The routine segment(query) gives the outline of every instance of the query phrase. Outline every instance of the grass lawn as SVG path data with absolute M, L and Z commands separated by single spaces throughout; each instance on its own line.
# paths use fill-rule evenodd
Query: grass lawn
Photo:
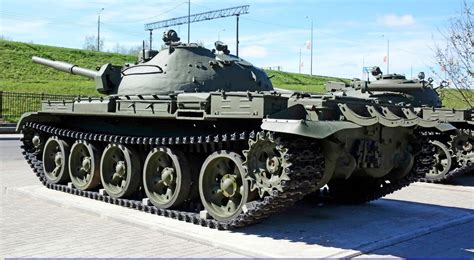
M 83 77 L 62 72 L 31 62 L 32 56 L 38 56 L 49 59 L 68 62 L 79 66 L 93 70 L 97 67 L 107 63 L 118 64 L 116 65 L 135 62 L 136 56 L 116 54 L 57 47 L 1 40 L 0 41 L 0 66 L 2 70 L 0 74 L 0 91 L 39 93 L 62 94 L 70 95 L 71 94 L 91 96 L 101 95 L 95 89 L 95 85 L 94 81 Z

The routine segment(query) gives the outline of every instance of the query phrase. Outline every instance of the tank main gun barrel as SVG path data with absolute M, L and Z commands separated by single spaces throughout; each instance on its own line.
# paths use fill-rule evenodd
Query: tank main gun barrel
M 54 68 L 54 69 L 72 74 L 77 75 L 83 76 L 91 79 L 95 79 L 99 72 L 91 70 L 79 67 L 76 65 L 71 64 L 63 62 L 51 60 L 35 56 L 33 56 L 32 59 L 33 62 L 39 64 Z

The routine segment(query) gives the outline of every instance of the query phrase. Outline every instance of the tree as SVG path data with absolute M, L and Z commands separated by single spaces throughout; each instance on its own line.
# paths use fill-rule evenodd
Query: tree
M 436 44 L 435 51 L 435 55 L 436 61 L 445 75 L 445 80 L 449 81 L 450 85 L 458 90 L 461 97 L 467 104 L 471 106 L 469 101 L 472 97 L 472 93 L 470 90 L 474 89 L 474 31 L 474 27 L 473 2 L 468 2 L 464 1 L 461 13 L 457 17 L 450 19 L 448 27 L 444 31 L 440 31 L 445 43 L 441 46 Z
M 133 46 L 129 48 L 127 52 L 127 54 L 132 55 L 136 55 L 134 56 L 138 55 L 138 53 L 142 51 L 143 47 L 141 46 Z
M 141 45 L 131 46 L 128 50 L 126 54 L 134 55 L 138 55 L 143 49 L 143 44 Z M 144 43 L 145 44 L 144 48 L 147 49 L 149 48 L 149 44 L 146 40 Z
M 12 38 L 4 35 L 0 35 L 0 40 L 3 40 L 12 41 Z
M 83 47 L 83 49 L 88 50 L 93 50 L 97 51 L 97 38 L 94 36 L 86 36 L 85 39 Z M 101 39 L 99 45 L 101 51 L 103 48 L 104 43 L 103 39 Z
M 118 43 L 116 43 L 113 50 L 114 53 L 125 54 L 127 54 L 128 50 L 127 51 L 126 47 L 123 46 Z

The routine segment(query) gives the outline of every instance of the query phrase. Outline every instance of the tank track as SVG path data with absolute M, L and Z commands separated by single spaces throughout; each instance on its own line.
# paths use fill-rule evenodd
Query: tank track
M 418 140 L 416 150 L 418 150 L 419 154 L 415 156 L 415 161 L 412 170 L 403 178 L 393 180 L 381 179 L 373 183 L 372 186 L 367 185 L 367 180 L 362 180 L 358 183 L 348 182 L 341 184 L 336 190 L 331 192 L 330 183 L 329 188 L 325 187 L 319 191 L 319 201 L 326 203 L 358 204 L 365 203 L 378 199 L 401 189 L 422 178 L 431 168 L 434 162 L 433 156 L 434 152 L 433 146 L 428 142 L 430 133 L 423 132 L 425 133 L 419 133 L 420 137 L 415 140 Z M 354 190 L 353 187 L 360 188 Z
M 468 166 L 467 165 L 465 166 L 459 167 L 452 170 L 447 174 L 446 174 L 444 178 L 434 180 L 432 179 L 420 178 L 419 180 L 420 182 L 433 183 L 444 183 L 448 182 L 454 178 L 460 176 L 467 174 L 473 173 L 474 171 L 474 165 Z
M 470 165 L 466 165 L 459 167 L 457 167 L 448 172 L 443 178 L 438 179 L 434 179 L 420 178 L 420 180 L 418 181 L 429 183 L 445 183 L 458 176 L 461 176 L 465 174 L 473 173 L 474 171 L 474 164 Z M 466 129 L 459 129 L 459 130 L 464 132 L 469 133 L 474 137 L 474 130 Z M 449 146 L 452 147 L 451 141 L 452 141 L 452 137 Z M 454 153 L 452 150 L 450 151 Z M 453 156 L 453 160 L 455 159 Z
M 288 158 L 293 159 L 292 165 L 289 169 L 290 180 L 285 182 L 283 186 L 283 191 L 274 191 L 268 196 L 260 200 L 247 203 L 247 210 L 231 221 L 227 222 L 201 218 L 197 209 L 203 208 L 198 206 L 191 209 L 183 210 L 160 209 L 150 204 L 146 204 L 140 199 L 117 199 L 96 191 L 85 191 L 77 189 L 70 185 L 48 183 L 45 178 L 41 156 L 33 147 L 30 139 L 22 138 L 23 155 L 43 185 L 47 188 L 133 209 L 148 213 L 184 221 L 205 227 L 223 230 L 233 229 L 257 223 L 272 215 L 289 207 L 314 190 L 315 185 L 321 178 L 323 174 L 322 166 L 324 159 L 320 152 L 316 141 L 308 139 L 296 140 L 289 138 L 281 143 L 289 148 Z M 112 142 L 127 145 L 169 145 L 192 144 L 207 144 L 211 147 L 221 148 L 230 142 L 241 140 L 247 141 L 256 136 L 255 132 L 244 132 L 211 136 L 151 138 L 147 137 L 122 136 L 80 132 L 31 122 L 27 122 L 22 130 L 23 134 L 34 131 L 47 135 L 52 135 L 75 140 L 79 139 L 88 141 L 105 142 Z

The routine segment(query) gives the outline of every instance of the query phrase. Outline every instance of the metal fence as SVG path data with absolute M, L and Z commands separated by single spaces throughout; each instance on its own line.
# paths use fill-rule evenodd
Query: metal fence
M 70 100 L 76 97 L 72 95 L 60 95 L 41 93 L 21 93 L 0 91 L 0 119 L 6 121 L 16 121 L 22 114 L 26 112 L 30 112 L 40 110 L 41 106 L 41 101 L 46 100 Z

